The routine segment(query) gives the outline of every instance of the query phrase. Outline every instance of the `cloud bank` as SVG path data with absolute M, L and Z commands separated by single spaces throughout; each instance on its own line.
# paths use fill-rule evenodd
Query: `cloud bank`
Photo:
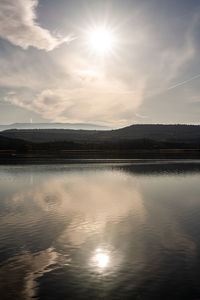
M 90 52 L 84 32 L 87 28 L 87 13 L 83 14 L 85 23 L 74 13 L 70 13 L 70 8 L 66 6 L 68 14 L 64 14 L 64 20 L 56 21 L 56 16 L 62 19 L 62 14 L 59 7 L 54 20 L 55 24 L 59 23 L 64 28 L 73 25 L 79 38 L 67 48 L 62 47 L 47 54 L 45 51 L 24 51 L 7 43 L 5 51 L 0 58 L 1 71 L 0 84 L 3 91 L 0 99 L 5 107 L 13 107 L 15 111 L 16 106 L 34 112 L 40 118 L 54 122 L 88 122 L 117 127 L 134 123 L 169 122 L 178 122 L 199 121 L 196 111 L 196 117 L 194 121 L 194 107 L 188 109 L 192 98 L 199 99 L 198 79 L 200 59 L 198 53 L 199 41 L 197 35 L 200 15 L 199 11 L 190 13 L 183 21 L 180 10 L 175 19 L 171 9 L 161 12 L 162 19 L 158 18 L 151 0 L 150 8 L 145 5 L 140 8 L 140 13 L 134 13 L 134 4 L 131 5 L 133 14 L 128 22 L 124 25 L 119 25 L 116 30 L 117 39 L 112 52 L 102 57 Z M 36 21 L 36 12 L 37 0 L 0 0 L 0 36 L 25 49 L 31 46 L 48 51 L 53 49 L 70 38 L 64 39 L 52 36 L 48 30 L 42 28 Z M 46 16 L 45 4 L 48 12 L 54 12 L 55 7 L 48 8 L 53 5 L 51 1 L 44 1 L 40 16 L 42 20 L 44 11 Z M 122 20 L 127 20 L 127 8 L 124 13 L 120 11 L 118 23 Z M 72 3 L 75 12 L 79 11 L 76 5 Z M 15 91 L 14 95 L 8 92 Z M 112 10 L 111 21 L 114 14 Z
M 29 110 L 38 113 L 47 119 L 57 122 L 96 122 L 99 124 L 108 124 L 112 125 L 116 124 L 127 125 L 127 113 L 128 115 L 137 109 L 141 102 L 142 96 L 141 94 L 142 88 L 137 87 L 135 91 L 129 91 L 126 85 L 119 81 L 110 80 L 108 84 L 104 80 L 100 83 L 99 82 L 68 89 L 64 88 L 58 89 L 47 89 L 42 91 L 31 99 L 27 100 L 14 94 L 8 95 L 5 99 L 5 101 Z
M 53 36 L 48 30 L 41 27 L 36 21 L 36 12 L 35 10 L 38 4 L 38 0 L 0 0 L 0 37 L 7 40 L 13 44 L 21 47 L 26 50 L 28 47 L 32 46 L 36 48 L 48 51 L 52 50 L 57 47 L 64 42 L 68 42 L 73 38 L 69 36 L 65 37 Z

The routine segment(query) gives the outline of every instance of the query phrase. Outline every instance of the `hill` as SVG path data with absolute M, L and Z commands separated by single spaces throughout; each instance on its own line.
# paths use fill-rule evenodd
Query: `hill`
M 14 123 L 12 124 L 4 125 L 0 125 L 0 131 L 2 131 L 12 129 L 75 129 L 94 130 L 106 130 L 110 129 L 110 128 L 106 126 L 102 126 L 94 124 L 80 123 Z
M 25 148 L 31 150 L 88 150 L 122 150 L 145 149 L 200 149 L 200 125 L 162 125 L 146 124 L 144 125 L 132 125 L 121 129 L 105 131 L 101 130 L 83 130 L 61 129 L 37 129 L 15 130 L 9 130 L 1 132 L 0 137 L 0 145 L 4 145 L 4 149 L 6 148 L 5 139 L 6 137 L 10 148 L 12 144 L 13 149 L 16 149 L 16 145 L 21 145 L 19 149 Z
M 6 136 L 12 138 L 19 138 L 24 140 L 36 142 L 59 141 L 69 140 L 73 141 L 80 140 L 96 140 L 101 139 L 105 140 L 112 139 L 128 140 L 143 139 L 151 139 L 159 141 L 191 141 L 200 139 L 200 125 L 163 125 L 145 124 L 143 125 L 133 125 L 119 129 L 113 130 L 101 131 L 103 130 L 85 130 L 63 129 L 34 129 L 8 130 L 1 132 L 1 136 Z

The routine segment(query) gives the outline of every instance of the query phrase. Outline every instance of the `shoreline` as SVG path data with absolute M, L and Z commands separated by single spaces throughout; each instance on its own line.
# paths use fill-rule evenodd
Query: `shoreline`
M 200 160 L 200 150 L 192 149 L 172 149 L 150 150 L 142 149 L 144 150 L 130 151 L 87 151 L 83 150 L 79 151 L 74 150 L 54 151 L 33 151 L 26 153 L 18 153 L 15 151 L 6 150 L 8 151 L 0 151 L 0 165 L 11 164 L 58 164 L 83 162 L 94 163 L 110 162 L 114 162 L 130 160 L 137 161 L 141 160 L 145 161 L 152 160 L 150 161 L 160 160 L 164 161 L 165 160 L 182 160 L 186 161 L 191 160 Z

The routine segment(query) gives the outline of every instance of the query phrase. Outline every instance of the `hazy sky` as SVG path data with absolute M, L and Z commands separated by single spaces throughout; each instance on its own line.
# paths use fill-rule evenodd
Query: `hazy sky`
M 199 123 L 200 105 L 200 0 L 112 0 L 108 1 L 82 0 L 0 0 L 0 124 L 6 124 L 16 122 L 76 122 L 93 123 L 118 127 L 136 123 Z M 104 41 L 99 43 L 97 31 L 103 29 L 107 34 L 109 46 L 104 52 L 99 51 L 98 47 L 104 47 Z M 95 35 L 97 46 L 91 43 L 91 35 Z

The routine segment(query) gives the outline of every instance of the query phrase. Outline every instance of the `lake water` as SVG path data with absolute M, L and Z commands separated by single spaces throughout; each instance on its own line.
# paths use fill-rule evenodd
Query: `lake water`
M 200 299 L 200 161 L 146 161 L 123 161 L 117 162 L 89 163 L 61 165 L 9 166 L 0 166 L 0 299 L 55 299 L 141 299 Z

